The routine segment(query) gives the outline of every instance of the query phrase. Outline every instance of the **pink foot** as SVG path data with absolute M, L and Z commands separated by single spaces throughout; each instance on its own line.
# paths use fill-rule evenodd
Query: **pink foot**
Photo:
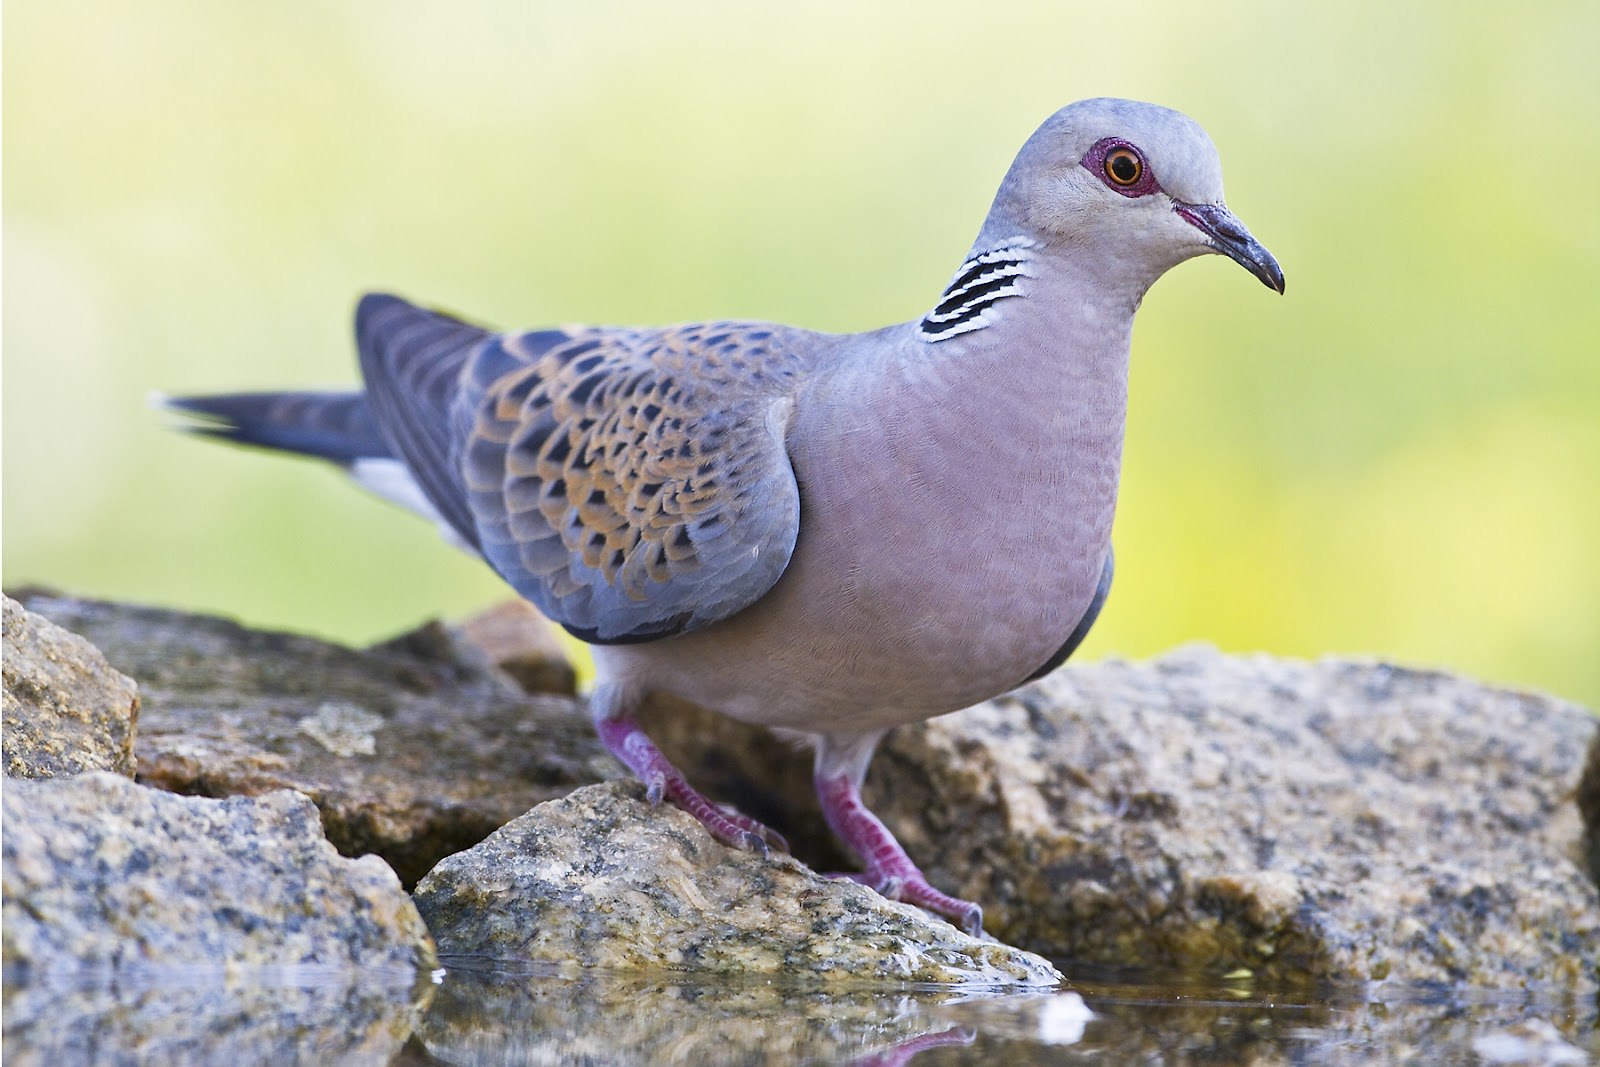
M 816 777 L 814 784 L 826 820 L 835 833 L 863 859 L 865 872 L 845 876 L 869 886 L 887 898 L 911 903 L 945 917 L 974 936 L 982 933 L 982 910 L 977 904 L 958 899 L 932 887 L 887 828 L 861 801 L 858 787 L 848 774 L 829 777 Z
M 748 816 L 720 808 L 690 786 L 683 774 L 661 752 L 631 717 L 601 719 L 596 726 L 604 746 L 646 785 L 648 802 L 657 806 L 664 797 L 695 818 L 718 840 L 733 847 L 767 855 L 769 846 L 788 852 L 788 844 L 780 834 Z

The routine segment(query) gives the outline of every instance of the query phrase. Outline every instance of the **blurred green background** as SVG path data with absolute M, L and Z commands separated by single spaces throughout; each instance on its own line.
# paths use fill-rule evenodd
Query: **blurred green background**
M 1289 654 L 1374 653 L 1600 702 L 1600 131 L 1600 3 L 1227 4 L 803 3 L 589 4 L 10 0 L 4 21 L 4 579 L 221 612 L 252 622 L 365 641 L 504 597 L 497 580 L 414 522 L 313 465 L 212 447 L 165 433 L 145 394 L 352 382 L 349 313 L 361 290 L 388 288 L 507 327 L 561 322 L 654 323 L 709 317 L 768 318 L 839 331 L 874 327 L 924 312 L 961 258 L 1016 147 L 1055 107 L 1085 95 L 1126 95 L 1176 106 L 1204 123 L 1222 150 L 1231 205 L 1286 266 L 1283 300 L 1220 257 L 1183 266 L 1152 290 L 1137 326 L 1116 594 L 1081 656 L 1147 655 L 1188 639 Z

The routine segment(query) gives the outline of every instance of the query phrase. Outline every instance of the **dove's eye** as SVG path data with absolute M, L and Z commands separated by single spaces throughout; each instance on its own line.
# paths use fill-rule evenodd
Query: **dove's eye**
M 1142 176 L 1144 169 L 1143 161 L 1137 152 L 1127 147 L 1119 147 L 1108 153 L 1105 157 L 1103 166 L 1106 177 L 1115 185 L 1126 188 L 1135 185 Z
M 1160 186 L 1141 151 L 1134 145 L 1119 137 L 1106 137 L 1095 143 L 1080 161 L 1081 165 L 1112 191 L 1126 198 L 1135 199 L 1160 190 Z

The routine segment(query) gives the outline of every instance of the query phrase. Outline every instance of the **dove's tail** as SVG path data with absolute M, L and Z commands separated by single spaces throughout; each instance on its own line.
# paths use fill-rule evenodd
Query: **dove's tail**
M 181 430 L 234 443 L 321 458 L 346 467 L 364 459 L 393 459 L 392 453 L 372 415 L 365 394 L 358 391 L 328 392 L 262 392 L 155 398 L 159 406 L 193 418 Z
M 476 551 L 441 517 L 404 462 L 397 458 L 380 431 L 365 394 L 358 391 L 259 392 L 177 397 L 155 396 L 155 405 L 191 418 L 180 430 L 236 444 L 322 459 L 342 467 L 362 488 L 436 523 L 448 541 L 476 555 Z

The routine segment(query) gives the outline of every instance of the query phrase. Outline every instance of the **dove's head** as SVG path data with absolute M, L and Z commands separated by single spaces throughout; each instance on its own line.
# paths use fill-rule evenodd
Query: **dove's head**
M 1108 272 L 1123 271 L 1146 286 L 1171 266 L 1198 255 L 1215 252 L 1233 258 L 1273 290 L 1284 292 L 1284 277 L 1276 261 L 1224 204 L 1220 160 L 1208 135 L 1196 122 L 1171 109 L 1128 100 L 1100 98 L 1073 103 L 1051 116 L 1024 145 L 1003 184 L 995 207 L 1011 226 L 1020 225 L 1045 244 L 1100 258 Z

